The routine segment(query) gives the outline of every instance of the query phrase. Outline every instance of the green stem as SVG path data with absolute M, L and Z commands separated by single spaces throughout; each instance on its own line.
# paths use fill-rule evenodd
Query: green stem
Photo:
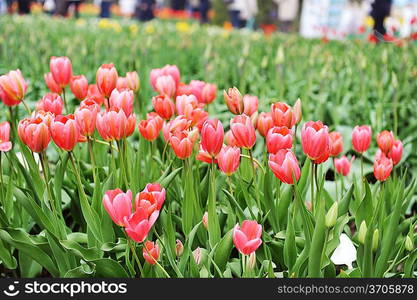
M 66 113 L 68 114 L 69 112 L 67 103 L 66 98 L 66 92 L 65 88 L 62 89 L 63 99 L 64 105 Z
M 43 174 L 44 180 L 48 195 L 51 207 L 51 209 L 53 213 L 56 217 L 59 217 L 57 210 L 55 206 L 55 202 L 52 196 L 52 193 L 50 189 L 49 183 L 49 179 L 48 172 L 46 166 L 46 164 L 48 164 L 45 151 L 41 153 L 39 153 L 39 158 L 41 163 Z
M 28 114 L 31 115 L 32 112 L 31 111 L 26 102 L 22 99 L 22 102 Z
M 311 199 L 310 198 L 311 203 L 311 209 L 313 213 L 314 211 L 314 165 L 315 165 L 312 161 L 311 163 L 311 178 L 310 187 L 311 195 L 310 193 Z
M 255 190 L 255 194 L 256 200 L 258 207 L 259 211 L 261 211 L 261 205 L 259 195 L 259 190 L 257 186 L 256 170 L 255 170 L 253 154 L 251 149 L 249 149 L 249 154 L 251 162 L 252 172 L 253 170 L 253 177 L 252 182 Z
M 4 209 L 5 207 L 5 202 L 2 201 L 5 200 L 3 192 L 4 186 L 3 181 L 3 177 L 2 160 L 2 153 L 0 150 L 0 182 L 1 186 L 0 189 L 1 199 L 0 203 L 3 202 L 2 205 Z
M 135 250 L 134 244 L 132 243 L 133 241 L 128 237 L 127 236 L 127 241 L 129 246 L 132 253 L 132 255 L 138 266 L 141 274 L 141 277 L 144 278 L 144 275 L 143 268 Z
M 92 167 L 93 177 L 95 185 L 98 181 L 97 180 L 96 168 L 96 165 L 93 148 L 93 141 L 91 137 L 88 137 L 88 148 L 91 161 Z

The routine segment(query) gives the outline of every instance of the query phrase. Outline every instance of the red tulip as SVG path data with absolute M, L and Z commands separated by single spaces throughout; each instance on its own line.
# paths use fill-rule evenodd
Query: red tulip
M 73 74 L 72 71 L 72 65 L 70 59 L 67 57 L 51 57 L 50 62 L 50 71 L 52 74 L 54 81 L 62 88 L 66 87 L 70 82 Z
M 137 194 L 135 200 L 135 204 L 136 210 L 143 208 L 147 210 L 148 217 L 152 215 L 156 211 L 160 211 L 165 200 L 166 194 L 166 190 L 157 183 L 147 184 L 144 190 Z
M 100 92 L 96 84 L 90 84 L 88 88 L 87 98 L 91 99 L 99 105 L 101 106 L 103 103 L 105 99 L 103 95 Z
M 89 87 L 87 79 L 84 75 L 78 75 L 72 77 L 70 85 L 70 88 L 75 97 L 79 100 L 83 100 L 87 97 L 88 93 L 88 89 Z
M 110 107 L 115 107 L 124 111 L 127 117 L 131 115 L 133 112 L 133 107 L 134 95 L 132 90 L 125 90 L 119 91 L 116 89 L 114 89 L 111 94 L 109 100 Z
M 36 108 L 39 112 L 39 110 L 46 112 L 49 112 L 55 115 L 61 115 L 62 113 L 63 108 L 64 104 L 62 99 L 58 94 L 54 93 L 46 93 L 43 98 L 37 103 Z
M 375 160 L 374 165 L 374 175 L 377 180 L 381 181 L 385 181 L 390 175 L 393 168 L 393 163 L 391 159 L 386 157 L 383 153 L 380 158 Z
M 274 127 L 269 130 L 266 137 L 266 144 L 268 152 L 274 154 L 278 152 L 278 150 L 283 149 L 288 149 L 292 148 L 292 133 L 287 127 L 283 126 L 284 127 Z
M 209 104 L 213 102 L 216 98 L 217 92 L 217 86 L 214 84 L 206 83 L 203 89 L 201 95 L 201 99 L 198 101 L 205 104 Z
M 231 88 L 229 88 L 227 92 L 225 90 L 223 93 L 224 99 L 229 111 L 236 115 L 241 115 L 244 111 L 244 107 L 243 98 L 239 90 L 235 87 Z
M 159 95 L 152 98 L 152 104 L 155 110 L 160 116 L 162 118 L 166 120 L 168 120 L 171 118 L 175 111 L 175 106 L 173 102 L 169 97 L 163 95 Z
M 191 113 L 191 126 L 193 127 L 197 127 L 201 132 L 204 123 L 205 123 L 208 118 L 208 114 L 204 109 L 200 108 L 195 108 Z
M 128 236 L 134 240 L 135 242 L 139 243 L 143 242 L 146 238 L 150 230 L 157 219 L 159 215 L 159 211 L 155 210 L 148 218 L 148 213 L 146 208 L 142 208 L 140 207 L 132 214 L 128 217 L 124 217 L 125 230 Z
M 12 143 L 10 141 L 10 126 L 9 122 L 4 122 L 0 123 L 0 152 L 6 152 L 10 151 L 12 147 Z
M 227 145 L 230 146 L 238 146 L 237 143 L 237 142 L 232 132 L 230 131 L 232 130 L 230 130 L 225 133 L 225 140 Z
M 353 162 L 355 158 L 356 157 L 352 157 L 350 161 L 346 156 L 342 156 L 341 158 L 335 158 L 334 162 L 337 173 L 343 176 L 347 176 L 349 174 L 351 165 Z
M 372 133 L 371 128 L 365 125 L 361 126 L 355 126 L 355 127 L 352 133 L 352 145 L 355 151 L 359 153 L 363 153 L 366 152 L 370 145 Z
M 192 131 L 177 131 L 171 134 L 170 139 L 170 143 L 177 157 L 181 159 L 185 159 L 187 158 L 192 154 L 193 146 L 198 136 L 198 130 L 196 129 Z
M 49 127 L 46 121 L 40 117 L 34 117 L 32 118 L 27 118 L 20 121 L 18 127 L 18 134 L 23 143 L 29 147 L 34 153 L 39 153 L 43 152 L 47 148 L 51 138 Z
M 274 125 L 271 113 L 267 112 L 268 113 L 262 112 L 261 112 L 258 117 L 257 122 L 257 126 L 256 126 L 259 133 L 265 138 L 268 132 Z
M 174 97 L 176 93 L 176 85 L 174 80 L 171 76 L 167 75 L 168 76 L 161 76 L 157 78 L 156 83 L 155 89 L 160 95 L 164 95 L 170 98 Z
M 184 131 L 189 129 L 191 125 L 191 121 L 186 118 L 186 117 L 181 115 L 170 121 L 165 123 L 163 127 L 163 133 L 165 141 L 168 142 L 172 133 L 179 131 L 179 132 Z
M 103 96 L 107 98 L 111 95 L 111 93 L 116 87 L 118 76 L 117 70 L 116 69 L 113 64 L 104 64 L 97 70 L 96 75 L 96 82 L 98 89 Z
M 274 122 L 274 125 L 280 127 L 285 126 L 289 128 L 290 129 L 292 128 L 296 121 L 296 115 L 295 117 L 291 107 L 285 103 L 281 102 L 278 102 L 271 105 L 271 115 Z
M 158 244 L 150 241 L 148 241 L 144 244 L 143 251 L 142 249 L 144 259 L 150 264 L 152 265 L 156 264 L 157 261 L 160 253 L 160 249 Z
M 256 136 L 255 129 L 250 118 L 245 115 L 238 115 L 230 121 L 230 128 L 237 143 L 237 146 L 242 147 L 246 149 L 251 149 L 254 145 L 256 141 Z
M 200 142 L 199 151 L 196 156 L 196 159 L 199 161 L 210 164 L 213 163 L 217 163 L 217 159 L 213 157 L 207 152 L 202 148 L 201 144 Z
M 140 121 L 138 125 L 138 127 L 139 131 L 144 138 L 149 141 L 153 141 L 156 140 L 158 136 L 161 129 L 160 124 L 155 118 L 148 118 L 150 119 Z
M 0 76 L 0 95 L 3 102 L 6 106 L 14 106 L 19 104 L 23 99 L 26 93 L 28 87 L 19 69 L 17 69 L 8 73 L 4 75 Z
M 236 172 L 240 164 L 240 148 L 232 146 L 223 146 L 217 157 L 217 163 L 221 171 L 227 175 L 227 176 L 231 176 L 234 172 Z
M 201 145 L 204 151 L 208 152 L 214 159 L 222 148 L 223 144 L 224 136 L 224 130 L 221 122 L 215 118 L 211 120 L 207 120 L 204 124 L 201 131 Z
M 233 230 L 233 241 L 236 248 L 244 255 L 249 255 L 257 250 L 257 249 L 262 243 L 261 237 L 262 233 L 262 226 L 255 221 L 246 220 L 242 222 L 242 227 L 239 226 L 239 224 L 236 224 Z
M 62 92 L 62 87 L 56 83 L 51 72 L 44 74 L 44 79 L 47 86 L 49 90 L 53 93 L 61 94 Z
M 249 116 L 252 116 L 256 111 L 257 113 L 258 109 L 259 101 L 257 96 L 247 95 L 246 94 L 243 98 L 244 107 L 244 111 L 243 113 Z
M 98 114 L 96 124 L 97 129 L 100 135 L 104 140 L 109 141 L 116 140 L 120 140 L 129 136 L 133 134 L 135 127 L 136 122 L 136 118 L 135 114 L 131 114 L 131 115 L 127 117 L 123 110 L 116 108 L 112 108 L 108 111 L 104 112 Z
M 304 152 L 308 157 L 310 159 L 314 161 L 330 154 L 330 140 L 327 126 L 326 126 L 320 121 L 315 122 L 309 121 L 303 125 L 301 134 L 302 146 Z
M 51 133 L 52 138 L 57 146 L 66 151 L 72 151 L 78 142 L 81 141 L 82 137 L 80 133 L 80 130 L 76 121 L 74 115 L 62 116 L 64 115 L 60 115 L 55 117 L 55 118 L 52 122 L 50 127 Z
M 105 194 L 103 198 L 103 204 L 105 209 L 115 224 L 124 228 L 125 224 L 124 222 L 125 218 L 129 218 L 132 213 L 132 193 L 129 189 L 126 193 L 119 189 L 113 190 L 108 190 Z
M 91 99 L 87 99 L 82 101 L 80 107 L 75 111 L 74 116 L 75 114 L 75 119 L 78 125 L 80 130 L 80 134 L 84 136 L 89 136 L 93 135 L 94 131 L 95 131 L 96 125 L 97 116 L 100 110 L 99 105 Z
M 377 134 L 376 140 L 378 145 L 378 146 L 384 154 L 388 154 L 388 153 L 391 149 L 394 143 L 394 136 L 392 132 L 385 130 Z
M 403 152 L 403 145 L 401 141 L 400 140 L 396 140 L 393 145 L 387 156 L 392 159 L 394 165 L 397 165 L 401 160 Z
M 329 136 L 330 138 L 330 156 L 335 157 L 342 153 L 343 149 L 343 139 L 342 135 L 338 132 L 334 131 L 335 132 L 330 132 Z
M 294 178 L 297 182 L 301 174 L 297 159 L 293 152 L 287 149 L 281 149 L 275 154 L 269 154 L 269 166 L 273 172 L 275 176 L 283 182 L 287 184 L 294 184 Z

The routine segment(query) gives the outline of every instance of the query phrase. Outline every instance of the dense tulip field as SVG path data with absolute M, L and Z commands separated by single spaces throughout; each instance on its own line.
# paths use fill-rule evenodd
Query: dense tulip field
M 0 120 L 0 276 L 31 277 L 121 277 L 200 278 L 265 277 L 415 277 L 417 260 L 416 161 L 417 120 L 413 118 L 417 101 L 417 47 L 411 42 L 373 45 L 365 41 L 330 42 L 318 40 L 305 40 L 293 35 L 264 35 L 258 32 L 237 32 L 180 22 L 152 22 L 144 24 L 105 20 L 56 20 L 39 17 L 1 17 L 0 22 L 0 93 L 2 111 Z

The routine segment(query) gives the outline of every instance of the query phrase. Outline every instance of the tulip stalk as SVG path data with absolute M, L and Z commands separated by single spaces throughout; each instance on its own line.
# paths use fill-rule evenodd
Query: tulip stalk
M 62 92 L 64 105 L 66 113 L 69 113 L 68 106 L 66 98 L 66 92 L 65 88 L 66 87 L 62 88 Z
M 49 184 L 49 174 L 48 161 L 45 150 L 44 152 L 40 153 L 39 154 L 39 158 L 41 165 L 43 173 L 43 176 L 48 195 L 51 207 L 51 209 L 54 215 L 58 218 L 60 218 L 60 214 L 58 214 L 52 194 Z
M 4 196 L 4 189 L 3 172 L 2 157 L 2 153 L 0 150 L 0 181 L 1 189 L 0 187 L 1 192 L 0 193 L 2 201 L 0 202 L 3 202 Z M 4 203 L 2 203 L 2 206 L 5 207 Z
M 257 186 L 257 182 L 255 164 L 254 158 L 252 152 L 252 151 L 253 150 L 249 149 L 249 153 L 251 164 L 252 169 L 253 173 L 253 178 L 249 186 L 249 187 L 253 185 L 253 186 L 255 190 L 255 196 L 257 204 L 259 209 L 261 209 L 261 205 L 259 195 L 259 190 Z M 259 163 L 258 165 L 260 165 Z
M 88 137 L 88 148 L 91 161 L 94 183 L 97 184 L 98 180 L 96 172 L 97 172 L 96 168 L 96 164 L 94 155 L 93 146 L 93 139 L 90 137 Z
M 144 273 L 142 265 L 138 257 L 135 249 L 134 242 L 126 235 L 127 242 L 130 249 L 133 257 L 137 264 L 140 271 L 141 276 L 142 278 L 144 277 Z

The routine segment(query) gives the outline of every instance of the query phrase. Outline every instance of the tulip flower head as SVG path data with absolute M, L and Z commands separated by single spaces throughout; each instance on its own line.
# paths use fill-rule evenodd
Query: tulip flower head
M 95 131 L 96 125 L 97 116 L 100 110 L 99 105 L 91 99 L 87 99 L 82 101 L 79 108 L 77 108 L 74 114 L 78 125 L 80 130 L 80 134 L 84 136 L 89 136 L 93 135 L 94 131 Z
M 64 103 L 62 99 L 59 95 L 60 94 L 52 93 L 48 93 L 43 96 L 43 97 L 36 105 L 36 110 L 40 111 L 49 112 L 55 115 L 61 115 L 63 109 Z
M 370 145 L 372 134 L 371 128 L 368 126 L 364 125 L 362 126 L 355 126 L 355 127 L 352 133 L 352 143 L 353 149 L 357 152 L 362 154 L 367 151 Z
M 123 110 L 126 116 L 130 116 L 133 112 L 133 107 L 134 95 L 132 90 L 125 89 L 125 90 L 120 91 L 116 89 L 114 89 L 111 94 L 109 99 L 109 103 L 110 107 L 116 107 Z
M 217 86 L 214 84 L 206 83 L 203 88 L 202 92 L 201 93 L 201 99 L 199 99 L 199 101 L 200 103 L 209 104 L 213 102 L 216 98 L 217 94 Z
M 127 84 L 128 88 L 135 92 L 135 93 L 139 91 L 140 87 L 140 79 L 138 73 L 135 71 L 131 71 L 133 72 L 127 72 L 126 75 Z
M 99 91 L 102 95 L 103 97 L 108 98 L 110 97 L 111 93 L 116 87 L 118 76 L 117 70 L 116 69 L 113 64 L 104 64 L 97 70 L 96 75 L 96 83 Z
M 192 113 L 195 109 L 199 107 L 199 104 L 197 98 L 193 95 L 182 95 L 176 97 L 175 105 L 176 107 L 176 111 L 178 115 L 183 115 L 188 118 L 190 119 Z
M 172 98 L 175 96 L 176 92 L 176 84 L 173 78 L 169 75 L 157 77 L 155 89 L 161 95 L 167 96 L 168 98 Z
M 251 120 L 248 116 L 244 115 L 239 115 L 235 117 L 230 121 L 230 128 L 233 135 L 236 141 L 238 147 L 241 147 L 247 149 L 251 149 L 255 145 L 256 141 L 256 134 L 255 129 Z
M 147 241 L 143 246 L 143 251 L 142 249 L 143 256 L 147 263 L 148 263 L 152 265 L 156 264 L 157 261 L 159 257 L 160 252 L 160 248 L 158 244 L 150 241 Z
M 78 142 L 82 140 L 82 137 L 80 133 L 80 130 L 76 121 L 74 115 L 68 115 L 66 116 L 60 115 L 55 117 L 55 118 L 51 123 L 50 127 L 51 133 L 52 138 L 57 146 L 66 151 L 72 151 Z
M 396 140 L 393 145 L 387 156 L 392 159 L 394 165 L 397 165 L 401 160 L 403 152 L 403 145 L 401 141 L 400 140 Z
M 268 152 L 274 154 L 278 152 L 279 150 L 284 149 L 288 149 L 292 148 L 292 133 L 287 127 L 283 126 L 284 127 L 274 127 L 269 130 L 266 137 L 266 143 Z
M 201 134 L 201 145 L 203 149 L 207 152 L 214 158 L 218 155 L 223 146 L 224 134 L 224 130 L 221 122 L 215 118 L 211 120 L 207 120 L 202 127 Z
M 285 126 L 291 129 L 294 125 L 296 121 L 296 118 L 291 107 L 285 103 L 281 102 L 278 102 L 271 105 L 271 115 L 275 126 L 280 127 Z
M 155 211 L 160 211 L 165 200 L 166 194 L 166 190 L 157 183 L 147 184 L 144 190 L 136 195 L 135 202 L 136 210 L 143 208 L 147 210 L 148 217 L 152 215 Z
M 135 212 L 128 217 L 124 217 L 125 230 L 128 236 L 136 242 L 139 243 L 143 242 L 146 238 L 149 232 L 153 225 L 156 221 L 159 216 L 159 211 L 155 210 L 149 217 L 148 212 L 146 208 L 138 207 Z
M 298 124 L 302 119 L 302 106 L 301 101 L 302 100 L 298 99 L 297 100 L 293 107 L 293 116 L 295 119 L 295 124 Z
M 172 117 L 175 111 L 175 105 L 173 101 L 167 96 L 163 95 L 159 95 L 152 98 L 152 104 L 155 110 L 159 115 L 162 119 L 168 120 Z
M 0 152 L 6 152 L 10 151 L 12 147 L 12 143 L 10 141 L 10 126 L 9 122 L 1 122 L 0 125 Z
M 0 95 L 1 99 L 6 106 L 14 106 L 19 104 L 23 99 L 26 93 L 28 87 L 22 75 L 21 71 L 19 69 L 11 71 L 4 75 L 0 76 Z
M 97 116 L 96 126 L 99 133 L 102 138 L 107 141 L 120 140 L 129 136 L 133 134 L 135 127 L 136 121 L 136 117 L 134 113 L 127 117 L 123 110 L 113 107 L 108 111 L 100 113 Z
M 376 159 L 374 163 L 374 174 L 375 178 L 379 181 L 383 181 L 387 180 L 390 175 L 393 168 L 393 161 L 389 158 L 382 154 L 381 157 Z
M 394 143 L 394 136 L 392 132 L 390 131 L 385 130 L 377 134 L 376 140 L 378 145 L 378 146 L 384 154 L 388 154 L 388 153 L 391 149 Z
M 208 229 L 208 212 L 206 211 L 203 215 L 202 219 L 202 223 L 205 228 Z
M 278 150 L 276 154 L 269 154 L 269 166 L 273 172 L 275 176 L 283 182 L 287 184 L 294 184 L 294 178 L 297 182 L 301 174 L 297 159 L 293 152 L 287 149 Z
M 183 242 L 182 244 L 181 240 L 177 239 L 176 241 L 175 252 L 177 257 L 178 257 L 182 256 L 184 249 Z
M 330 156 L 335 157 L 342 153 L 343 151 L 343 139 L 342 135 L 338 132 L 334 131 L 335 132 L 330 132 L 329 136 L 330 138 Z
M 126 193 L 119 189 L 111 190 L 106 192 L 103 198 L 103 204 L 105 209 L 115 224 L 124 228 L 125 224 L 124 222 L 125 218 L 129 218 L 132 213 L 132 193 L 129 189 Z
M 217 157 L 217 163 L 221 171 L 228 176 L 230 176 L 235 172 L 236 172 L 240 164 L 240 148 L 233 146 L 223 146 Z
M 195 129 L 192 131 L 177 131 L 171 134 L 169 141 L 174 152 L 177 157 L 184 160 L 185 159 L 189 157 L 192 153 L 193 147 L 196 140 L 198 136 L 198 131 L 199 130 Z
M 29 147 L 32 151 L 36 153 L 40 153 L 44 151 L 48 146 L 51 139 L 51 135 L 49 127 L 47 121 L 38 116 L 33 117 L 24 119 L 19 122 L 18 129 L 18 134 L 23 143 Z
M 105 101 L 105 97 L 101 94 L 96 84 L 90 84 L 88 88 L 87 98 L 92 100 L 101 106 Z
M 255 221 L 246 220 L 242 222 L 242 226 L 236 224 L 233 230 L 233 241 L 236 248 L 244 255 L 249 255 L 257 250 L 262 243 L 261 237 L 262 233 L 262 226 Z
M 156 69 L 151 70 L 150 77 L 151 84 L 154 90 L 157 91 L 156 88 L 157 79 L 162 76 L 171 76 L 175 83 L 176 88 L 180 85 L 180 72 L 177 66 L 173 65 L 167 65 L 162 68 Z
M 138 127 L 139 131 L 144 138 L 149 141 L 153 141 L 156 140 L 159 135 L 159 133 L 161 129 L 161 123 L 155 118 L 148 118 L 147 120 L 143 120 L 139 122 Z M 160 118 L 159 115 L 158 118 Z
M 84 100 L 87 96 L 89 87 L 87 79 L 84 75 L 76 75 L 78 76 L 73 76 L 70 83 L 70 88 L 76 99 L 80 100 L 80 101 Z
M 335 158 L 334 161 L 335 168 L 337 173 L 343 176 L 347 176 L 349 174 L 351 165 L 353 162 L 355 158 L 356 157 L 352 157 L 350 161 L 346 156 L 342 156 L 341 158 Z
M 47 86 L 49 90 L 53 93 L 61 94 L 62 92 L 62 87 L 57 83 L 55 81 L 51 72 L 44 74 L 44 79 Z
M 235 87 L 231 88 L 229 88 L 227 92 L 225 90 L 223 93 L 224 99 L 227 106 L 230 112 L 236 115 L 241 115 L 244 111 L 244 105 L 243 98 L 239 90 Z
M 70 82 L 73 75 L 72 70 L 72 64 L 69 58 L 67 57 L 51 57 L 50 62 L 50 71 L 54 80 L 61 88 L 65 88 Z
M 303 125 L 301 134 L 302 146 L 304 152 L 308 158 L 319 163 L 326 160 L 329 156 L 330 152 L 330 139 L 327 126 L 326 126 L 320 121 L 315 122 L 309 121 Z
M 265 138 L 268 132 L 274 125 L 274 123 L 270 112 L 261 112 L 258 117 L 257 122 L 257 126 L 256 126 L 259 133 Z
M 247 95 L 246 94 L 243 98 L 244 107 L 244 111 L 243 113 L 249 116 L 251 116 L 256 112 L 258 111 L 259 100 L 257 96 Z

